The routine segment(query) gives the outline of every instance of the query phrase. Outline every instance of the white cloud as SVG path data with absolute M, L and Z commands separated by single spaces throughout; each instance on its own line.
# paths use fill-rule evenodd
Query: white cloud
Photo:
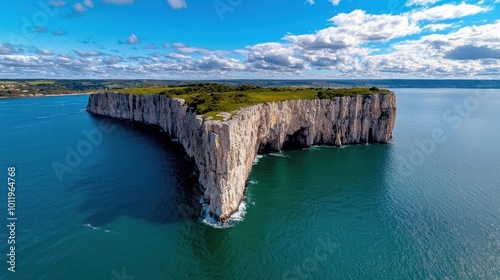
M 92 0 L 84 0 L 83 3 L 86 7 L 91 8 L 95 7 L 94 6 L 94 4 Z
M 237 70 L 243 70 L 244 67 L 238 60 L 211 55 L 211 56 L 201 58 L 201 59 L 194 62 L 191 66 L 191 70 L 211 71 L 214 70 L 218 71 Z
M 135 0 L 104 0 L 104 3 L 119 5 L 128 5 L 133 4 Z
M 454 26 L 453 24 L 429 24 L 425 26 L 424 25 L 423 29 L 427 29 L 434 32 L 435 31 L 441 31 L 447 29 L 448 29 Z
M 420 32 L 420 28 L 410 21 L 407 16 L 391 15 L 370 15 L 361 10 L 356 10 L 348 14 L 342 13 L 330 19 L 335 26 L 320 30 L 313 34 L 297 35 L 286 35 L 284 39 L 299 47 L 306 49 L 325 49 L 338 50 L 357 46 L 365 42 L 376 41 L 387 41 L 395 38 L 402 37 Z
M 340 2 L 340 0 L 327 0 L 335 6 L 338 6 Z M 306 2 L 310 4 L 310 5 L 314 5 L 315 3 L 315 1 L 313 0 L 307 0 Z
M 102 54 L 101 52 L 97 51 L 89 51 L 75 50 L 75 52 L 78 56 L 83 57 L 88 57 L 101 56 Z
M 285 72 L 303 70 L 308 68 L 306 62 L 302 59 L 295 57 L 292 49 L 277 43 L 264 43 L 262 44 L 258 44 L 247 48 L 247 58 L 245 61 L 250 70 L 268 70 L 281 72 Z
M 167 0 L 168 3 L 172 9 L 180 9 L 188 7 L 185 0 Z
M 20 51 L 17 47 L 10 44 L 0 44 L 0 55 L 5 55 L 10 54 L 19 53 Z
M 406 6 L 417 6 L 415 5 L 423 6 L 432 4 L 436 3 L 441 0 L 409 0 L 406 2 Z
M 58 7 L 62 7 L 66 5 L 66 2 L 62 0 L 50 0 L 48 3 L 50 6 L 60 8 Z
M 103 60 L 102 58 L 102 62 L 109 65 L 114 65 L 119 63 L 123 61 L 124 60 L 123 57 L 119 56 L 111 56 L 107 57 L 106 56 Z
M 206 54 L 210 52 L 210 50 L 203 48 L 191 47 L 185 44 L 181 43 L 175 43 L 173 44 L 164 44 L 165 49 L 166 48 L 173 49 L 177 52 L 182 53 L 195 53 Z
M 446 4 L 423 10 L 411 13 L 411 19 L 415 21 L 420 21 L 424 20 L 435 21 L 459 18 L 476 14 L 488 11 L 489 9 L 480 6 L 462 3 L 458 5 L 450 4 Z
M 138 42 L 139 38 L 134 34 L 130 34 L 127 40 L 127 44 L 136 44 Z
M 455 32 L 448 34 L 435 34 L 424 36 L 417 40 L 404 41 L 393 45 L 394 51 L 386 54 L 367 56 L 365 60 L 368 69 L 375 69 L 382 73 L 395 73 L 421 77 L 434 77 L 438 76 L 449 77 L 473 77 L 488 74 L 499 75 L 500 65 L 500 35 L 497 34 L 500 27 L 500 22 L 478 26 L 465 27 Z
M 38 54 L 44 56 L 50 56 L 54 54 L 52 51 L 44 49 L 40 49 L 35 52 Z
M 190 56 L 177 53 L 170 53 L 166 55 L 167 58 L 179 60 L 184 60 L 192 58 Z
M 346 34 L 351 34 L 365 41 L 378 41 L 389 40 L 395 38 L 402 37 L 420 32 L 420 28 L 414 23 L 410 21 L 407 15 L 389 15 L 391 14 L 374 15 L 366 14 L 366 12 L 361 10 L 356 10 L 348 14 L 342 13 L 330 19 L 337 27 L 342 32 Z
M 73 9 L 74 11 L 78 13 L 82 13 L 86 11 L 87 11 L 87 10 L 83 4 L 79 2 L 75 3 L 74 2 Z

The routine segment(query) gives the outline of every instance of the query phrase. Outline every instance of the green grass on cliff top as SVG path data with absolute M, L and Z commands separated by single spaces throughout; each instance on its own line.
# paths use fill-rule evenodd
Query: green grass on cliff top
M 303 99 L 332 99 L 337 96 L 350 96 L 372 94 L 385 94 L 390 92 L 387 90 L 375 88 L 345 88 L 341 89 L 323 88 L 295 87 L 281 87 L 267 88 L 250 85 L 233 86 L 213 83 L 206 84 L 198 84 L 170 87 L 141 87 L 118 90 L 118 92 L 143 95 L 154 94 L 159 94 L 174 98 L 178 98 L 186 100 L 186 102 L 196 113 L 205 117 L 211 117 L 216 120 L 222 120 L 223 118 L 217 115 L 223 112 L 231 112 L 249 106 L 261 103 Z

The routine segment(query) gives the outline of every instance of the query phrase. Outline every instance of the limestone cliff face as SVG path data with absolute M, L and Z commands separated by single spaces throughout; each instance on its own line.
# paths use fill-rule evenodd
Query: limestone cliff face
M 107 92 L 90 95 L 87 110 L 95 114 L 136 121 L 159 126 L 171 136 L 178 138 L 189 156 L 193 158 L 199 172 L 199 182 L 204 191 L 204 197 L 209 205 L 209 210 L 215 217 L 224 221 L 237 209 L 244 196 L 246 183 L 254 160 L 259 150 L 271 150 L 278 151 L 285 147 L 308 147 L 316 144 L 337 146 L 350 144 L 371 143 L 387 143 L 391 140 L 396 114 L 396 102 L 394 93 L 379 95 L 363 95 L 351 97 L 337 97 L 333 100 L 294 100 L 262 104 L 244 108 L 234 113 L 230 119 L 225 121 L 214 121 L 205 119 L 189 111 L 183 100 L 157 95 L 134 95 Z

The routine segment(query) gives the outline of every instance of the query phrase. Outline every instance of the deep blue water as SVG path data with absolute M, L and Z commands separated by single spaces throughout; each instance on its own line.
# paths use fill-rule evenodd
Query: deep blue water
M 268 155 L 258 160 L 250 177 L 244 219 L 230 228 L 218 229 L 202 222 L 192 199 L 191 165 L 178 145 L 154 128 L 123 121 L 107 121 L 84 112 L 88 96 L 71 96 L 13 99 L 0 99 L 0 159 L 0 181 L 5 183 L 0 188 L 0 220 L 7 225 L 7 166 L 16 166 L 17 205 L 16 274 L 7 271 L 7 229 L 0 230 L 2 261 L 0 279 L 116 279 L 128 275 L 143 279 L 500 279 L 500 271 L 500 95 L 499 90 L 475 89 L 393 89 L 397 95 L 397 118 L 393 142 L 388 145 L 365 145 L 337 148 L 317 147 Z M 54 163 L 63 165 L 72 170 L 61 174 L 61 181 L 54 170 Z M 72 150 L 83 155 L 66 160 Z M 84 135 L 98 132 L 93 143 Z

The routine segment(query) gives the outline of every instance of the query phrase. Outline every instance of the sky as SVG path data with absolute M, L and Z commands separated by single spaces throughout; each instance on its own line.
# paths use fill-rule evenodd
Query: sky
M 500 79 L 500 0 L 460 1 L 436 0 L 391 0 L 385 1 L 363 0 L 206 0 L 26 0 L 22 1 L 2 1 L 0 7 L 3 12 L 0 18 L 0 78 L 91 79 L 351 79 L 387 79 L 423 78 L 430 79 Z

